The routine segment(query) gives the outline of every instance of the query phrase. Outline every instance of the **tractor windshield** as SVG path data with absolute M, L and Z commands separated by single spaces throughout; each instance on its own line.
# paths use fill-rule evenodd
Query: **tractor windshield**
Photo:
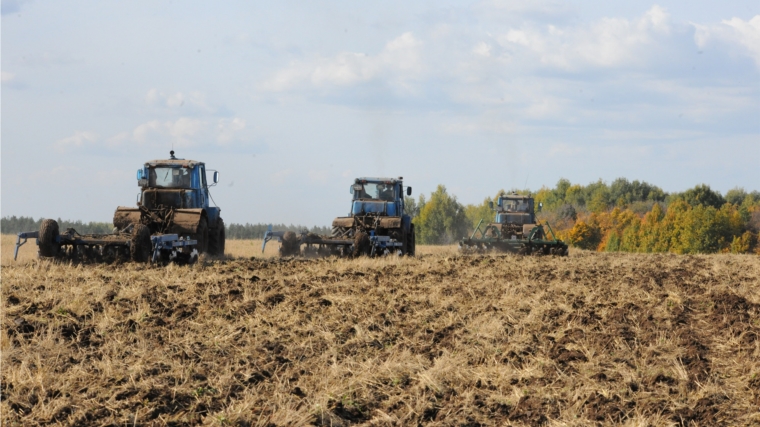
M 532 212 L 532 199 L 503 199 L 502 203 L 502 207 L 504 211 L 509 212 L 516 212 L 528 213 Z
M 191 176 L 190 169 L 182 167 L 156 167 L 150 168 L 149 175 L 149 187 L 175 188 L 190 188 L 191 184 Z
M 396 196 L 394 186 L 393 184 L 377 183 L 370 183 L 361 184 L 361 190 L 355 191 L 355 199 L 371 200 L 394 201 Z

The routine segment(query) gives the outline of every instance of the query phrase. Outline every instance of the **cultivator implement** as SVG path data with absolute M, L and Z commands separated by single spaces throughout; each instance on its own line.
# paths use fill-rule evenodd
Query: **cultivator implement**
M 552 229 L 548 223 L 545 224 L 551 238 L 547 234 L 543 224 L 536 224 L 520 239 L 517 234 L 510 234 L 497 224 L 489 224 L 484 226 L 481 220 L 475 230 L 469 238 L 461 239 L 459 247 L 462 252 L 485 252 L 493 250 L 524 255 L 550 255 L 567 256 L 569 247 L 563 241 L 556 238 Z
M 58 222 L 49 219 L 43 220 L 39 231 L 18 233 L 13 260 L 17 259 L 19 249 L 31 238 L 36 238 L 39 257 L 68 259 L 84 262 L 109 262 L 131 260 L 137 262 L 172 262 L 186 264 L 192 264 L 198 260 L 197 240 L 175 234 L 165 234 L 151 235 L 147 226 L 140 224 L 131 224 L 119 231 L 109 234 L 81 234 L 70 228 L 59 234 Z
M 412 188 L 403 185 L 403 178 L 378 178 L 364 177 L 355 179 L 349 189 L 352 196 L 351 209 L 348 216 L 335 218 L 332 224 L 331 236 L 322 236 L 304 231 L 299 234 L 291 231 L 272 231 L 271 224 L 264 236 L 262 247 L 262 254 L 269 240 L 276 239 L 281 242 L 279 252 L 281 256 L 303 255 L 307 256 L 332 255 L 358 257 L 363 255 L 373 256 L 394 254 L 398 255 L 415 256 L 415 231 L 409 215 L 404 212 L 404 188 L 407 196 L 411 196 Z
M 272 231 L 271 224 L 263 237 L 262 254 L 268 242 L 275 239 L 281 243 L 279 250 L 280 256 L 327 256 L 331 255 L 342 256 L 355 256 L 366 255 L 370 256 L 394 254 L 400 254 L 404 244 L 388 236 L 376 235 L 371 229 L 369 233 L 359 232 L 353 235 L 339 236 L 322 236 L 304 231 L 299 234 L 291 231 Z

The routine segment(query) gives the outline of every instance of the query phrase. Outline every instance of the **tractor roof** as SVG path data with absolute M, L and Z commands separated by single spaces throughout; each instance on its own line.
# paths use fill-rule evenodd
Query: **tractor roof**
M 523 199 L 521 200 L 533 199 L 533 195 L 522 195 L 514 193 L 510 193 L 512 194 L 507 194 L 500 196 L 500 199 L 509 199 L 518 200 Z
M 355 182 L 357 183 L 370 182 L 374 182 L 393 183 L 402 182 L 403 178 L 404 177 L 393 178 L 371 177 L 359 177 L 361 178 L 356 178 Z
M 191 168 L 198 164 L 202 164 L 202 162 L 191 160 L 179 159 L 175 157 L 173 149 L 170 153 L 170 159 L 156 160 L 146 162 L 146 166 L 154 166 L 184 167 Z
M 198 161 L 193 160 L 177 159 L 162 159 L 160 160 L 153 160 L 146 162 L 146 165 L 154 167 L 157 166 L 182 167 L 191 168 L 198 164 L 203 163 Z

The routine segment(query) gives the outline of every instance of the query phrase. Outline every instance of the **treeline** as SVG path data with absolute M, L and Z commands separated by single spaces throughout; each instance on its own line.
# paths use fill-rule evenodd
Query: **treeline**
M 724 196 L 703 183 L 681 193 L 668 193 L 649 183 L 620 178 L 608 184 L 600 180 L 584 186 L 562 178 L 554 188 L 543 187 L 537 191 L 512 189 L 508 192 L 533 195 L 536 207 L 543 205 L 537 219 L 549 222 L 560 238 L 579 248 L 603 251 L 697 253 L 731 252 L 736 253 L 760 253 L 759 235 L 760 231 L 760 191 L 747 192 L 741 188 L 731 189 Z M 486 223 L 493 220 L 494 212 L 489 206 L 489 201 L 495 202 L 508 191 L 500 190 L 492 197 L 485 198 L 481 204 L 462 205 L 454 195 L 449 194 L 444 186 L 440 185 L 428 197 L 421 195 L 418 199 L 406 198 L 407 210 L 413 214 L 418 240 L 420 244 L 450 244 L 471 233 L 481 219 Z
M 20 216 L 22 217 L 11 216 L 0 218 L 0 231 L 4 234 L 14 234 L 26 231 L 35 231 L 39 230 L 43 218 L 35 219 L 31 217 Z M 270 224 L 237 224 L 233 223 L 226 226 L 226 237 L 232 239 L 262 239 L 269 225 Z M 63 220 L 59 218 L 57 221 L 61 232 L 71 227 L 81 234 L 107 234 L 113 232 L 113 224 L 102 222 L 88 222 Z M 330 227 L 308 227 L 297 225 L 273 224 L 273 231 L 292 231 L 297 232 L 306 231 L 318 234 L 330 234 Z
M 39 230 L 41 223 L 44 218 L 40 218 L 35 220 L 31 217 L 20 216 L 22 217 L 11 216 L 0 218 L 0 231 L 4 234 L 15 234 L 20 232 L 35 231 Z M 113 230 L 113 223 L 93 222 L 84 223 L 80 221 L 63 220 L 59 218 L 57 220 L 61 232 L 69 228 L 74 228 L 79 234 L 110 234 Z

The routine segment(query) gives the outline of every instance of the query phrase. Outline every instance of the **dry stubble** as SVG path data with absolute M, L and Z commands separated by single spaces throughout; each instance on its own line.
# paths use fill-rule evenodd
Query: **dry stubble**
M 213 260 L 191 267 L 152 268 L 137 264 L 72 266 L 40 261 L 2 267 L 2 420 L 5 425 L 61 424 L 228 425 L 580 425 L 616 423 L 630 425 L 753 425 L 760 422 L 759 258 L 752 256 L 691 256 L 576 253 L 567 258 L 541 258 L 494 255 L 427 254 L 417 258 L 286 260 L 250 257 L 249 246 L 243 240 L 240 247 L 229 246 L 229 253 L 245 258 Z

